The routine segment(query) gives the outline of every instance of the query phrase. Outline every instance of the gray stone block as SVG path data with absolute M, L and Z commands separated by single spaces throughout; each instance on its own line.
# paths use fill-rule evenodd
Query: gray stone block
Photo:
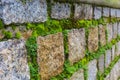
M 83 28 L 79 29 L 75 29 L 71 30 L 68 34 L 68 38 L 69 50 L 69 60 L 71 63 L 72 64 L 75 62 L 77 62 L 85 56 L 85 48 L 86 44 L 85 33 L 85 29 Z
M 114 60 L 116 51 L 115 50 L 115 45 L 113 45 L 112 48 L 112 53 L 111 57 L 112 55 L 112 60 Z
M 116 45 L 116 54 L 114 55 L 119 56 L 120 54 L 120 40 Z
M 119 37 L 120 35 L 120 23 L 118 21 L 118 32 L 117 30 Z
M 108 36 L 108 40 L 106 41 L 111 42 L 113 34 L 112 23 L 108 24 L 107 25 L 107 29 L 108 35 L 107 33 Z
M 52 5 L 51 16 L 52 18 L 59 19 L 65 19 L 70 18 L 71 10 L 71 5 L 67 3 L 54 3 L 54 5 Z
M 85 80 L 84 77 L 84 71 L 85 70 L 81 69 L 79 70 L 73 74 L 71 78 L 68 80 Z
M 4 22 L 4 23 L 8 25 L 8 24 L 15 23 L 19 23 L 34 22 L 42 22 L 46 21 L 47 17 L 47 7 L 46 0 L 33 0 L 30 2 L 26 2 L 28 3 L 24 4 L 20 1 L 14 0 L 3 0 L 1 1 L 2 3 L 2 8 L 3 6 L 2 15 L 2 19 Z
M 116 17 L 117 15 L 117 9 L 114 9 L 112 7 L 110 12 L 112 13 L 110 13 L 111 17 Z
M 120 18 L 120 9 L 116 9 L 117 11 L 117 18 Z
M 105 58 L 105 66 L 106 68 L 110 65 L 111 61 L 111 49 L 110 49 L 106 51 Z
M 117 22 L 113 24 L 113 37 L 114 39 L 117 38 L 118 32 L 117 34 L 118 30 L 118 26 Z
M 88 80 L 97 80 L 97 70 L 98 72 L 97 67 L 97 62 L 98 61 L 94 60 L 90 62 L 89 61 L 88 68 Z
M 85 4 L 75 4 L 75 9 L 74 18 L 77 19 L 92 19 L 93 11 L 93 9 L 91 5 Z
M 8 41 L 0 42 L 0 80 L 30 80 L 30 74 L 28 65 L 27 60 L 27 54 L 25 46 L 25 41 L 23 40 L 12 40 Z
M 103 53 L 98 60 L 98 68 L 101 73 L 105 72 L 104 71 L 104 64 L 105 66 L 104 62 L 104 58 L 105 60 L 104 55 Z
M 110 15 L 110 8 L 104 7 L 103 8 L 103 16 L 105 17 L 109 17 Z
M 102 8 L 100 7 L 94 7 L 94 19 L 98 19 L 102 17 Z

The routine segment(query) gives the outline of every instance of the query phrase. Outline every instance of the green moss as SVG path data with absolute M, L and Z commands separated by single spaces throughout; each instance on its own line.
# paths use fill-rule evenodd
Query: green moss
M 31 37 L 26 41 L 26 45 L 28 58 L 28 63 L 30 70 L 30 79 L 33 80 L 40 80 L 40 77 L 38 73 L 38 69 L 37 58 L 37 46 L 36 37 L 33 36 Z

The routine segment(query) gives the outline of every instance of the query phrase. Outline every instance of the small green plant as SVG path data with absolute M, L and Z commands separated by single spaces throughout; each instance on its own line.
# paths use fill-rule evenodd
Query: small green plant
M 19 32 L 17 32 L 15 36 L 15 38 L 20 39 L 21 37 L 21 33 Z
M 26 42 L 27 53 L 28 59 L 28 63 L 30 70 L 30 76 L 31 78 L 29 79 L 34 80 L 40 80 L 40 75 L 39 77 L 38 69 L 37 56 L 37 46 L 36 37 L 33 36 L 29 38 Z
M 3 36 L 7 39 L 9 39 L 13 37 L 12 34 L 12 32 L 8 31 L 3 31 L 3 34 L 6 36 Z

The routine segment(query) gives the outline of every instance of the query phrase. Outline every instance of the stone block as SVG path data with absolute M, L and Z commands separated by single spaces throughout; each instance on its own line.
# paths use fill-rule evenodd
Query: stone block
M 4 22 L 4 23 L 8 25 L 8 24 L 15 23 L 19 23 L 34 22 L 42 22 L 46 21 L 47 17 L 47 7 L 46 0 L 33 0 L 29 2 L 27 0 L 27 3 L 25 4 L 18 0 L 1 0 L 3 9 L 2 10 L 2 19 Z
M 119 56 L 120 54 L 120 40 L 116 45 L 116 54 L 114 55 Z
M 110 49 L 106 51 L 105 58 L 105 66 L 106 68 L 110 65 L 111 61 L 111 49 Z
M 105 66 L 104 62 L 104 58 L 105 60 L 104 55 L 103 53 L 98 60 L 98 68 L 101 73 L 105 72 L 104 71 L 104 64 Z
M 108 40 L 106 41 L 111 42 L 113 34 L 112 24 L 110 23 L 111 24 L 107 24 L 107 32 Z
M 111 17 L 116 17 L 117 15 L 117 9 L 114 9 L 112 7 L 110 13 L 111 11 Z
M 41 76 L 41 80 L 49 80 L 50 78 L 59 74 L 63 71 L 64 59 L 65 55 L 64 57 L 64 50 L 63 37 L 62 33 L 56 33 L 58 34 L 53 34 L 43 37 L 39 36 L 41 37 L 38 37 L 37 41 L 38 45 L 38 51 L 37 49 L 38 55 L 37 54 L 38 58 L 38 60 L 37 58 L 39 67 L 39 72 Z
M 115 50 L 115 45 L 113 45 L 112 48 L 112 53 L 111 57 L 112 55 L 112 60 L 114 60 L 116 51 Z
M 95 28 L 89 28 L 88 41 L 88 48 L 90 52 L 92 52 L 97 51 L 98 47 L 98 27 L 93 27 Z
M 71 78 L 68 80 L 85 80 L 84 77 L 84 71 L 85 70 L 81 69 L 79 70 L 73 74 Z
M 117 18 L 120 18 L 120 9 L 116 9 L 117 13 Z
M 94 19 L 100 19 L 102 16 L 102 8 L 100 7 L 94 7 Z
M 98 72 L 97 67 L 97 62 L 98 61 L 94 60 L 90 62 L 89 61 L 88 68 L 88 80 L 97 80 L 97 70 Z
M 100 45 L 103 46 L 106 44 L 106 30 L 105 26 L 101 25 L 99 25 L 99 35 L 100 41 Z
M 25 46 L 25 41 L 23 40 L 12 40 L 8 41 L 0 42 L 0 80 L 30 80 L 30 74 L 28 65 L 27 60 L 27 54 Z
M 120 23 L 118 21 L 118 31 L 117 32 L 120 37 Z
M 85 4 L 75 4 L 75 9 L 74 18 L 77 19 L 92 19 L 93 11 L 93 9 L 91 5 Z
M 77 62 L 85 56 L 85 48 L 86 44 L 85 33 L 85 29 L 83 28 L 79 29 L 75 29 L 71 30 L 68 34 L 68 38 L 69 50 L 69 60 L 71 63 L 72 64 L 75 62 Z
M 103 8 L 103 17 L 109 17 L 110 15 L 110 8 L 104 7 Z
M 51 16 L 52 18 L 59 19 L 65 19 L 70 18 L 71 10 L 71 5 L 67 3 L 54 3 L 54 5 L 52 5 Z
M 114 39 L 117 38 L 118 33 L 117 32 L 118 28 L 118 24 L 116 23 L 114 23 L 113 26 L 113 37 Z

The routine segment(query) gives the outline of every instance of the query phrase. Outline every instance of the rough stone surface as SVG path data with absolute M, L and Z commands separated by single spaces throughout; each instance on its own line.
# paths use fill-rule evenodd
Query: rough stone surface
M 111 7 L 111 17 L 116 17 L 117 15 L 117 9 L 112 9 Z
M 103 8 L 103 16 L 105 17 L 109 17 L 110 15 L 110 8 Z
M 106 41 L 111 42 L 113 34 L 112 24 L 110 23 L 111 24 L 107 24 L 107 28 L 108 36 L 108 40 Z
M 118 28 L 118 24 L 116 23 L 114 23 L 113 26 L 113 38 L 117 38 L 117 34 L 119 34 L 117 32 Z
M 75 72 L 69 80 L 85 80 L 84 77 L 84 70 L 82 69 L 78 70 L 80 71 Z
M 30 80 L 30 76 L 29 69 L 27 61 L 27 55 L 26 57 L 27 53 L 25 47 L 25 41 L 23 40 L 10 40 L 12 41 L 8 41 L 0 42 L 0 80 Z
M 119 30 L 117 31 L 119 36 L 120 36 L 120 23 L 118 23 L 118 28 L 117 29 Z
M 93 11 L 93 9 L 91 5 L 85 4 L 75 4 L 75 11 L 74 18 L 77 19 L 92 19 Z
M 94 7 L 94 19 L 98 19 L 101 18 L 102 14 L 102 8 L 100 7 Z
M 106 51 L 105 58 L 105 66 L 106 68 L 110 65 L 111 61 L 111 49 L 110 49 Z
M 101 25 L 99 25 L 99 35 L 100 41 L 100 45 L 103 46 L 106 44 L 106 30 L 105 26 Z
M 71 5 L 67 3 L 54 3 L 54 5 L 52 5 L 51 17 L 57 19 L 65 19 L 70 17 L 71 9 Z
M 117 11 L 117 18 L 120 18 L 120 9 L 116 9 Z
M 88 67 L 88 80 L 97 80 L 97 61 L 96 60 L 92 60 L 94 61 L 89 62 Z
M 105 72 L 104 71 L 104 54 L 102 54 L 98 60 L 98 68 L 101 73 Z
M 98 47 L 98 27 L 94 27 L 96 28 L 89 28 L 88 43 L 88 48 L 90 52 L 97 51 Z
M 112 48 L 112 60 L 114 60 L 115 56 L 115 45 L 113 45 Z
M 120 54 L 120 40 L 116 45 L 116 54 L 114 55 L 119 56 Z
M 41 79 L 44 80 L 49 80 L 50 78 L 51 77 L 57 75 L 62 72 L 63 68 L 64 60 L 64 48 L 63 41 L 63 37 L 62 33 L 56 33 L 58 34 L 54 34 L 43 37 L 38 37 L 37 41 L 38 45 L 38 61 L 40 72 L 39 72 L 41 76 Z
M 85 35 L 85 29 L 83 28 L 79 29 L 75 29 L 71 30 L 68 34 L 68 38 L 69 50 L 69 60 L 73 65 L 73 63 L 78 61 L 84 57 L 85 55 L 85 48 L 86 44 Z
M 20 1 L 16 0 L 1 0 L 2 4 L 2 9 L 3 7 L 2 12 L 2 20 L 3 20 L 5 24 L 17 23 L 32 22 L 42 22 L 46 21 L 47 17 L 47 7 L 46 0 L 33 0 L 30 2 L 26 2 L 28 3 L 24 4 Z

